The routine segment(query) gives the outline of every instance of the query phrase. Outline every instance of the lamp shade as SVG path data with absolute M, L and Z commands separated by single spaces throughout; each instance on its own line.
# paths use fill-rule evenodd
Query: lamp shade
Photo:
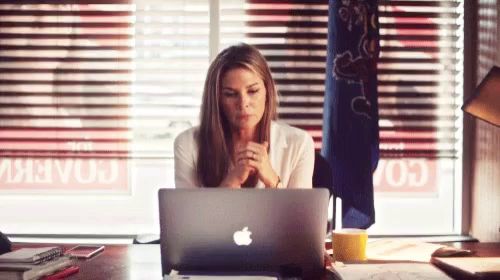
M 471 97 L 467 99 L 462 108 L 462 110 L 476 117 L 492 124 L 496 126 L 500 126 L 500 67 L 494 66 L 493 67 L 481 82 Z

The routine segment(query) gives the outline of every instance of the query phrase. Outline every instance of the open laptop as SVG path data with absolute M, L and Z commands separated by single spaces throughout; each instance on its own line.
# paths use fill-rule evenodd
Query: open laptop
M 323 273 L 325 233 L 329 195 L 327 189 L 214 189 L 201 188 L 197 189 L 159 189 L 160 233 L 162 271 L 165 276 L 173 269 L 179 271 L 220 271 L 240 273 L 258 271 L 292 275 L 299 274 L 310 276 Z

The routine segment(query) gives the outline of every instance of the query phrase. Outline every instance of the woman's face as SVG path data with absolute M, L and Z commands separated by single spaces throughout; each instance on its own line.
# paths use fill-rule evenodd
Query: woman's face
M 221 106 L 224 114 L 233 129 L 254 129 L 260 121 L 264 113 L 267 93 L 263 80 L 254 72 L 245 68 L 236 68 L 226 72 L 222 80 L 222 89 L 220 99 Z

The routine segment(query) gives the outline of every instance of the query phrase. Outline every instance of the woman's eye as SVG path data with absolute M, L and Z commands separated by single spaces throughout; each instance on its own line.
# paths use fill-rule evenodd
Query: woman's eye
M 253 95 L 254 94 L 258 93 L 258 89 L 251 89 L 253 90 L 249 90 L 248 93 Z
M 232 97 L 236 96 L 236 93 L 234 92 L 224 92 L 224 94 L 223 92 L 224 96 L 228 97 Z

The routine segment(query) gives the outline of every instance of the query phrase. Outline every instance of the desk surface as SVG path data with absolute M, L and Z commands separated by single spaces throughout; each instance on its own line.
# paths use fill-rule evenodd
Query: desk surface
M 80 268 L 79 272 L 71 276 L 63 279 L 75 279 L 110 280 L 114 279 L 119 280 L 125 280 L 129 279 L 146 280 L 162 279 L 161 270 L 160 245 L 105 245 L 104 251 L 86 260 L 77 260 L 77 264 Z M 66 250 L 76 245 L 70 244 L 38 244 L 18 243 L 14 245 L 13 249 L 17 249 L 23 247 L 31 247 L 50 246 L 54 245 L 63 247 Z
M 105 251 L 97 255 L 90 259 L 77 262 L 80 267 L 80 272 L 72 276 L 64 279 L 90 279 L 99 280 L 104 279 L 109 280 L 113 279 L 122 280 L 132 279 L 137 280 L 162 279 L 161 274 L 161 268 L 160 249 L 159 245 L 106 245 Z M 500 256 L 500 243 L 454 242 L 456 243 L 445 243 L 460 248 L 473 250 L 476 256 L 487 257 Z M 25 247 L 45 246 L 48 244 L 16 244 L 14 248 Z M 70 248 L 74 245 L 61 245 L 66 249 Z M 327 274 L 323 279 L 331 279 Z

